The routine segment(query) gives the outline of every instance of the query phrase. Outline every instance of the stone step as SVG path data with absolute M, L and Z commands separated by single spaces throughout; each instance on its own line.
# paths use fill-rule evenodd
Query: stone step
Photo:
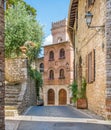
M 5 91 L 8 91 L 11 92 L 9 91 L 13 92 L 11 91 L 20 92 L 20 89 L 6 89 L 5 87 Z
M 19 95 L 19 92 L 5 92 L 5 95 Z
M 5 93 L 5 97 L 10 96 L 19 96 L 20 93 Z
M 5 105 L 8 106 L 13 106 L 16 105 L 14 106 L 18 105 L 17 102 L 5 102 Z
M 18 116 L 18 111 L 16 110 L 5 110 L 5 116 Z
M 17 105 L 18 100 L 16 99 L 5 99 L 5 105 Z
M 6 90 L 20 90 L 20 88 L 9 88 L 5 87 Z
M 19 93 L 5 93 L 5 98 L 10 97 L 18 97 L 19 95 Z
M 18 106 L 19 105 L 14 105 L 10 106 L 12 105 L 8 106 L 6 104 L 5 109 L 6 110 L 17 110 Z

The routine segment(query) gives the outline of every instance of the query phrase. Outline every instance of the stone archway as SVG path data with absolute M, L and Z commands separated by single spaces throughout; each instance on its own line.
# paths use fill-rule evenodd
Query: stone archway
M 48 105 L 54 105 L 55 103 L 55 93 L 53 89 L 49 89 L 48 92 Z
M 62 89 L 59 91 L 59 105 L 66 105 L 67 103 L 67 94 L 66 90 Z

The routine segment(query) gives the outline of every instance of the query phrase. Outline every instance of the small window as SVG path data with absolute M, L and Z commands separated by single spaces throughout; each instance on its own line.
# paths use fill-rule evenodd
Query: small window
M 49 79 L 52 80 L 54 79 L 54 71 L 52 70 L 50 70 L 49 75 Z
M 89 7 L 94 4 L 95 0 L 88 0 L 88 7 Z
M 62 48 L 60 51 L 60 58 L 63 59 L 65 58 L 65 50 Z
M 39 68 L 40 70 L 40 72 L 44 72 L 44 65 L 45 64 L 41 63 Z
M 61 42 L 62 42 L 62 38 L 60 36 L 57 41 L 58 43 Z
M 50 51 L 49 55 L 49 59 L 50 61 L 54 60 L 54 52 L 52 51 Z
M 60 79 L 64 79 L 65 77 L 64 73 L 64 69 L 60 69 L 59 77 Z

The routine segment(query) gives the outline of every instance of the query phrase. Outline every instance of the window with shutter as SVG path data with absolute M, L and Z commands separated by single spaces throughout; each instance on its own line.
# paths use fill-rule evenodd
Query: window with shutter
M 60 59 L 64 59 L 65 57 L 65 51 L 62 47 L 62 49 L 60 49 L 60 51 L 59 55 Z
M 50 70 L 49 75 L 49 79 L 52 80 L 54 79 L 54 71 L 52 70 Z
M 88 7 L 90 7 L 93 3 L 94 5 L 95 0 L 88 0 Z
M 44 72 L 44 65 L 45 64 L 41 63 L 39 68 L 40 70 L 40 72 Z
M 95 81 L 95 49 L 93 49 L 92 54 L 92 81 Z
M 61 69 L 59 73 L 59 77 L 60 79 L 64 79 L 65 77 L 64 73 L 64 69 Z
M 88 82 L 91 83 L 92 81 L 92 53 L 93 52 L 89 53 L 88 58 Z
M 87 55 L 89 56 L 86 56 L 86 79 L 88 83 L 90 83 L 94 81 L 95 81 L 95 50 L 94 50 Z
M 53 61 L 54 59 L 54 53 L 55 52 L 51 51 L 49 53 L 49 61 Z

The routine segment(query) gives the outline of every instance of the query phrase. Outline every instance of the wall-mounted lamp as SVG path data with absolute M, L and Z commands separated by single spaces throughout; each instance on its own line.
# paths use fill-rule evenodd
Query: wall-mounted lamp
M 70 68 L 69 67 L 69 63 L 67 61 L 66 65 L 66 69 L 69 70 Z
M 88 11 L 85 16 L 87 26 L 89 27 L 87 28 L 100 28 L 98 29 L 103 28 L 104 28 L 104 24 L 103 26 L 90 26 L 92 21 L 93 15 L 90 11 Z
M 102 43 L 102 50 L 104 50 L 104 46 L 105 46 L 103 42 Z
M 2 4 L 3 0 L 0 0 L 0 7 Z
M 4 9 L 4 5 L 7 6 L 5 5 L 7 0 L 0 0 L 0 6 L 3 10 Z

